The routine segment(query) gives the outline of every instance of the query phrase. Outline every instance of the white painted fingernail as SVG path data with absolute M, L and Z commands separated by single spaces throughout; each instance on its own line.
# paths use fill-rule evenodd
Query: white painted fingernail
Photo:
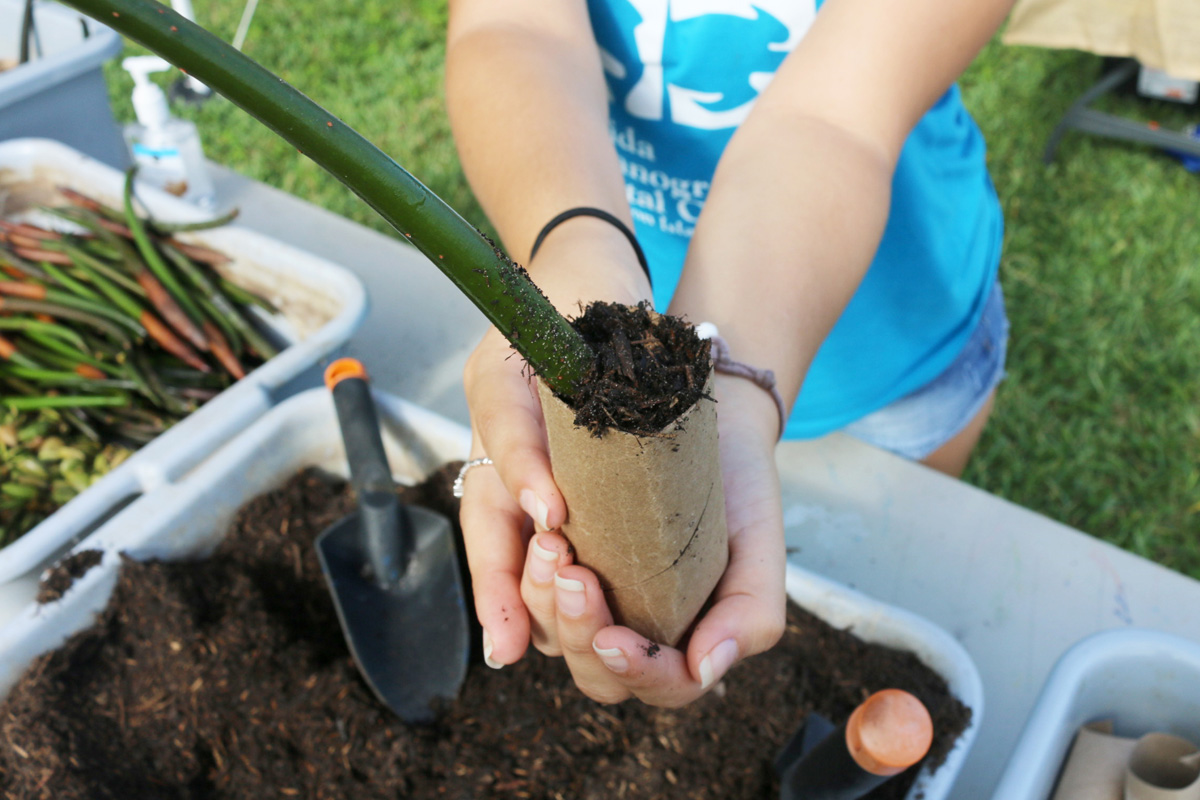
M 707 689 L 717 680 L 721 678 L 737 658 L 738 648 L 736 640 L 728 638 L 712 648 L 700 663 L 699 667 L 702 689 Z
M 585 585 L 580 581 L 561 577 L 556 574 L 555 583 L 558 589 L 556 593 L 556 602 L 560 612 L 569 617 L 579 617 L 586 611 L 586 604 Z
M 536 582 L 542 584 L 547 584 L 554 578 L 558 559 L 558 554 L 539 545 L 538 538 L 534 537 L 531 544 L 531 548 L 534 558 L 530 560 L 529 569 L 531 578 Z
M 605 666 L 614 672 L 622 674 L 629 670 L 629 663 L 622 650 L 618 648 L 600 648 L 593 641 L 593 650 L 601 659 Z
M 548 521 L 548 505 L 531 490 L 525 489 L 519 493 L 519 503 L 521 507 L 533 520 L 537 529 L 541 531 L 549 531 Z
M 485 662 L 491 669 L 501 669 L 504 665 L 492 659 L 491 656 L 494 648 L 494 644 L 488 632 L 484 629 L 483 634 L 483 649 Z

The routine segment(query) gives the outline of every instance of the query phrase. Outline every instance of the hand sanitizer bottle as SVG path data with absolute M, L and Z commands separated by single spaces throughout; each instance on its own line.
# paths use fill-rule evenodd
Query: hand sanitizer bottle
M 208 173 L 196 125 L 189 121 L 171 117 L 166 97 L 162 89 L 149 78 L 150 74 L 171 68 L 168 62 L 156 56 L 137 56 L 124 59 L 121 65 L 133 76 L 135 87 L 131 97 L 138 123 L 126 126 L 125 134 L 140 180 L 205 208 L 212 208 L 215 203 L 214 187 Z

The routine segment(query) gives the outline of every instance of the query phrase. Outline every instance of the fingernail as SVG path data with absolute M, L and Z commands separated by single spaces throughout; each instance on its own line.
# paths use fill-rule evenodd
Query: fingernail
M 737 658 L 738 648 L 737 642 L 733 639 L 726 639 L 711 649 L 700 663 L 699 667 L 702 689 L 707 689 L 717 680 L 721 678 Z
M 539 545 L 537 537 L 532 540 L 532 551 L 533 557 L 528 565 L 531 578 L 537 583 L 546 584 L 553 580 L 557 566 L 558 554 Z
M 566 617 L 580 617 L 586 610 L 586 602 L 585 587 L 582 582 L 562 577 L 556 574 L 554 579 L 557 587 L 556 600 L 559 609 Z
M 482 638 L 483 644 L 483 649 L 485 662 L 491 669 L 501 669 L 504 665 L 492 659 L 491 656 L 494 648 L 494 644 L 488 632 L 484 629 Z
M 543 531 L 550 530 L 547 523 L 548 515 L 548 506 L 532 490 L 524 489 L 519 494 L 519 503 L 521 507 L 533 520 L 538 530 Z
M 629 668 L 629 663 L 622 650 L 618 648 L 600 648 L 593 641 L 593 649 L 600 658 L 607 668 L 619 674 L 625 673 Z

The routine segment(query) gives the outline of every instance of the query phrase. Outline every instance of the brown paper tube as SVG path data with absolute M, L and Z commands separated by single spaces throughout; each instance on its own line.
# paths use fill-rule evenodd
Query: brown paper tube
M 724 497 L 719 460 L 715 406 L 710 373 L 703 398 L 655 436 L 635 435 L 609 429 L 600 438 L 574 423 L 575 413 L 539 380 L 538 387 L 546 422 L 553 475 L 569 510 L 562 532 L 574 548 L 576 562 L 596 572 L 616 621 L 657 642 L 674 645 L 680 641 L 723 574 L 728 560 L 728 551 Z
M 1137 740 L 1113 735 L 1113 724 L 1111 720 L 1102 720 L 1084 725 L 1078 730 L 1053 796 L 1053 800 L 1122 800 L 1124 779 L 1128 762 Z
M 1200 752 L 1195 744 L 1186 739 L 1166 733 L 1149 733 L 1139 739 L 1130 757 L 1128 771 L 1125 777 L 1125 800 L 1195 800 L 1200 797 Z

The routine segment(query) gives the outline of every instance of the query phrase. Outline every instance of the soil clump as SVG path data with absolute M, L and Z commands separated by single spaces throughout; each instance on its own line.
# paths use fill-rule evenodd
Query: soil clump
M 590 305 L 572 324 L 595 353 L 595 358 L 576 395 L 568 404 L 576 411 L 575 423 L 600 437 L 608 427 L 637 435 L 655 435 L 696 403 L 704 393 L 704 384 L 710 370 L 711 358 L 709 344 L 699 338 L 690 324 L 680 318 L 656 313 L 646 301 L 634 307 L 598 302 Z
M 354 507 L 350 489 L 313 469 L 243 506 L 223 543 L 205 560 L 169 563 L 125 561 L 113 598 L 96 625 L 36 661 L 0 707 L 0 796 L 5 798 L 209 800 L 265 796 L 309 798 L 514 798 L 608 800 L 619 798 L 776 798 L 779 790 L 770 762 L 809 711 L 839 722 L 874 690 L 895 686 L 914 693 L 931 709 L 937 733 L 930 760 L 939 764 L 969 721 L 971 712 L 947 693 L 945 682 L 911 655 L 864 643 L 793 606 L 784 638 L 773 650 L 738 665 L 710 694 L 683 710 L 655 709 L 633 701 L 614 706 L 599 706 L 576 690 L 562 661 L 531 652 L 519 663 L 499 671 L 474 663 L 459 698 L 432 727 L 407 727 L 376 701 L 359 676 L 347 651 L 313 546 L 315 536 Z M 449 465 L 421 487 L 401 491 L 402 499 L 458 517 L 449 487 L 458 465 Z M 876 800 L 905 797 L 916 768 L 870 794 Z
M 73 553 L 50 568 L 39 582 L 37 595 L 35 599 L 38 604 L 45 604 L 59 599 L 74 582 L 102 561 L 103 551 L 91 549 Z

